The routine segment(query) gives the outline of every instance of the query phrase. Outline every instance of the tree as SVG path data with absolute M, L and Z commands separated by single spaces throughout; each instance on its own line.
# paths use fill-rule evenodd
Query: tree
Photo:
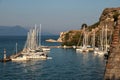
M 82 30 L 84 27 L 87 28 L 87 24 L 85 23 L 83 23 L 81 27 Z

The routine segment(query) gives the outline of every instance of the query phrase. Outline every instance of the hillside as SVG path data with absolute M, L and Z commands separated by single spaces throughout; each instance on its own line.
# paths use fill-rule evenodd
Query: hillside
M 62 45 L 70 45 L 68 46 L 75 45 L 81 45 L 82 39 L 79 39 L 83 37 L 82 34 L 83 36 L 82 28 L 84 24 L 85 26 L 86 25 L 86 28 L 88 35 L 89 42 L 88 42 L 90 45 L 92 40 L 91 40 L 94 30 L 96 35 L 95 36 L 96 45 L 97 44 L 98 44 L 100 33 L 104 25 L 105 27 L 107 24 L 108 28 L 108 31 L 107 29 L 108 34 L 107 36 L 109 40 L 108 43 L 110 43 L 111 36 L 114 29 L 114 25 L 117 23 L 118 24 L 120 24 L 120 7 L 118 8 L 108 8 L 104 9 L 99 19 L 99 21 L 92 25 L 88 26 L 86 24 L 86 23 L 85 23 L 82 25 L 80 30 L 72 30 L 64 32 L 62 32 L 61 31 L 60 36 L 58 40 L 59 41 L 63 42 L 62 43 Z M 78 44 L 78 41 L 80 41 L 80 44 Z

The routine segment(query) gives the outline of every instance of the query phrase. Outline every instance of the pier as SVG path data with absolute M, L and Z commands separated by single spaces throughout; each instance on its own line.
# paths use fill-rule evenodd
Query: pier
M 108 60 L 106 64 L 106 67 L 104 76 L 104 80 L 120 80 L 120 24 L 117 23 L 116 25 L 113 33 L 112 42 L 110 46 L 110 52 L 108 58 Z

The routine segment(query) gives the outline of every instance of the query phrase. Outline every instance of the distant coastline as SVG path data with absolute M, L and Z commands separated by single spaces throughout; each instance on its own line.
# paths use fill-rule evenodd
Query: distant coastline
M 44 41 L 48 42 L 61 42 L 61 41 L 53 39 L 48 39 Z
M 24 27 L 18 25 L 14 26 L 4 26 L 0 25 L 0 36 L 27 36 L 28 29 Z M 58 36 L 60 34 L 57 34 L 57 35 L 49 32 L 43 31 L 41 33 L 42 36 Z

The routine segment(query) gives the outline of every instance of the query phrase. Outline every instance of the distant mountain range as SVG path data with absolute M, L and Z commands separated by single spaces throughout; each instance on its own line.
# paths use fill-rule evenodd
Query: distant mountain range
M 0 36 L 20 36 L 27 35 L 28 30 L 20 26 L 0 26 Z
M 0 26 L 0 36 L 26 36 L 28 31 L 30 31 L 26 28 L 22 27 L 18 25 L 16 26 Z M 45 35 L 54 35 L 48 32 L 43 32 L 40 34 Z

